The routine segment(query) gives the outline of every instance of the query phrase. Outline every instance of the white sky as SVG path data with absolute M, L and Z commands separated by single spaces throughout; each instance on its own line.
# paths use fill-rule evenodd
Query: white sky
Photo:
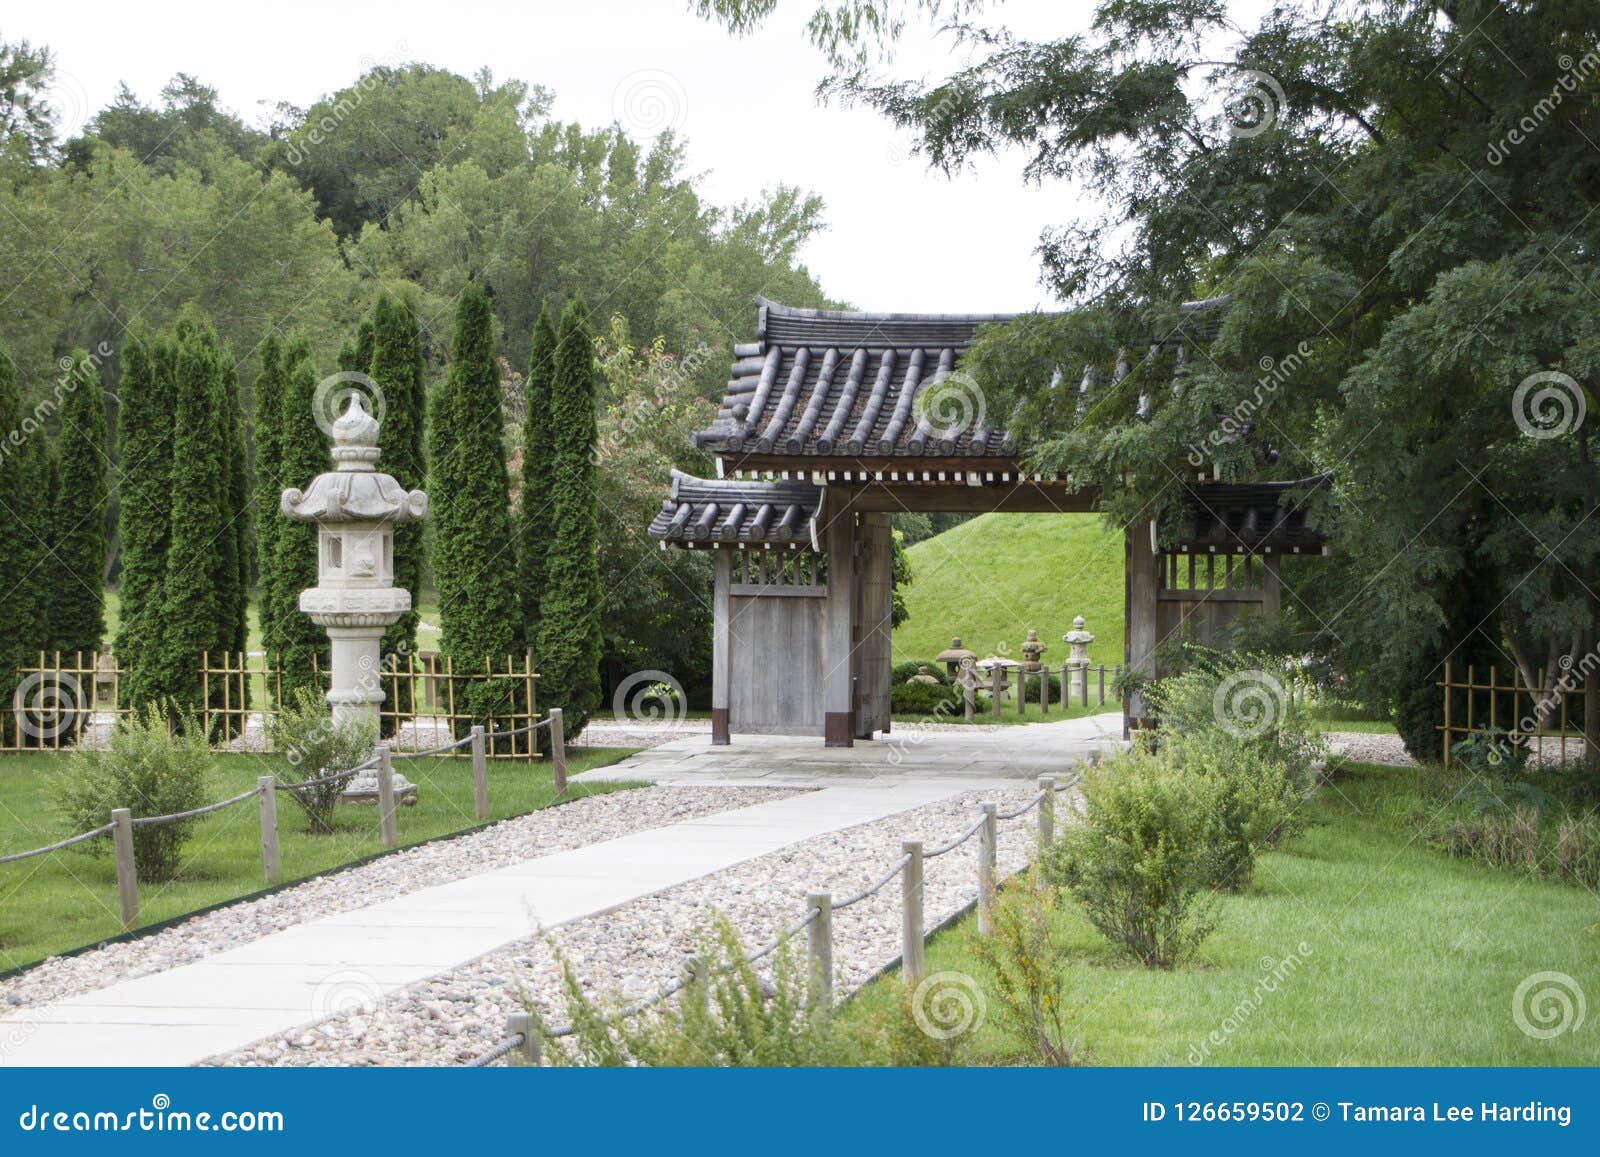
M 1027 187 L 1016 157 L 984 160 L 978 172 L 947 180 L 907 153 L 907 138 L 871 111 L 818 105 L 812 93 L 826 66 L 800 29 L 816 0 L 784 0 L 766 28 L 740 40 L 690 14 L 685 0 L 590 0 L 522 3 L 344 0 L 340 3 L 114 3 L 80 0 L 73 3 L 10 5 L 0 35 L 49 45 L 57 54 L 59 78 L 54 98 L 69 133 L 112 98 L 120 80 L 152 104 L 173 72 L 188 71 L 219 90 L 222 102 L 253 124 L 264 111 L 261 101 L 287 100 L 302 107 L 355 79 L 371 63 L 422 60 L 468 75 L 481 66 L 553 89 L 556 116 L 595 128 L 618 118 L 637 136 L 670 121 L 686 138 L 689 169 L 704 174 L 704 193 L 719 204 L 737 201 L 783 180 L 823 195 L 829 228 L 802 255 L 828 293 L 865 310 L 1012 311 L 1050 304 L 1034 252 L 1042 227 L 1072 219 L 1076 197 L 1068 186 Z M 1087 5 L 1011 0 L 994 16 L 1024 35 L 1046 37 L 1076 31 L 1087 22 Z M 949 42 L 915 29 L 892 67 L 895 76 L 942 76 L 951 62 Z M 666 100 L 649 112 L 652 95 Z

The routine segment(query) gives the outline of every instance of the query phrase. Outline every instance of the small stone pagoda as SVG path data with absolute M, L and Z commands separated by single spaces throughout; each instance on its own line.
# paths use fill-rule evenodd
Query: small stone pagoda
M 409 590 L 394 587 L 394 527 L 399 523 L 420 521 L 427 515 L 428 501 L 423 490 L 407 491 L 392 476 L 377 471 L 379 422 L 364 409 L 359 393 L 352 393 L 346 410 L 332 425 L 334 470 L 318 475 L 305 491 L 287 488 L 281 495 L 281 511 L 291 519 L 315 523 L 318 529 L 318 586 L 302 591 L 298 607 L 327 631 L 332 646 L 331 686 L 326 696 L 336 720 L 362 714 L 375 715 L 385 696 L 380 677 L 382 635 L 412 604 Z

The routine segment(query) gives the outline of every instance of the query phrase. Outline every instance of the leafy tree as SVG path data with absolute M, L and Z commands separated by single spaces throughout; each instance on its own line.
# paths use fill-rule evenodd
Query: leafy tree
M 285 388 L 282 345 L 275 331 L 269 331 L 259 346 L 259 366 L 254 389 L 254 473 L 256 490 L 255 539 L 259 573 L 258 616 L 262 639 L 276 640 L 276 615 L 278 607 L 274 586 L 276 571 L 276 538 L 284 522 L 279 505 L 283 483 L 280 442 Z
M 597 445 L 595 361 L 585 302 L 575 297 L 561 314 L 550 394 L 550 418 L 554 433 L 552 476 L 554 491 L 538 653 L 540 658 L 541 694 L 546 705 L 563 707 L 569 736 L 577 735 L 599 703 L 601 646 L 600 611 L 604 595 L 599 582 L 596 553 L 598 544 L 596 453 Z
M 120 625 L 113 649 L 126 673 L 122 689 L 129 703 L 137 705 L 154 701 L 160 692 L 157 675 L 158 633 L 171 531 L 171 485 L 175 400 L 175 350 L 170 337 L 154 339 L 135 333 L 123 345 L 118 417 L 118 445 L 122 461 L 117 485 L 122 559 L 120 578 Z
M 553 492 L 553 436 L 551 406 L 551 382 L 554 374 L 557 343 L 555 328 L 547 309 L 541 308 L 535 326 L 529 368 L 525 381 L 526 390 L 521 457 L 521 483 L 518 496 L 517 519 L 519 580 L 523 621 L 527 639 L 536 645 L 539 637 L 542 599 L 546 581 L 545 559 L 550 544 Z
M 272 162 L 297 175 L 316 197 L 319 216 L 328 219 L 341 237 L 355 236 L 365 223 L 386 224 L 396 209 L 416 191 L 418 174 L 470 145 L 485 106 L 505 108 L 514 119 L 545 109 L 549 97 L 517 84 L 481 87 L 465 77 L 423 63 L 398 66 L 378 65 L 355 82 L 309 108 L 302 124 L 271 151 Z
M 91 163 L 96 142 L 128 150 L 144 165 L 165 175 L 175 172 L 181 162 L 197 163 L 215 149 L 245 161 L 252 161 L 268 136 L 245 125 L 237 116 L 219 106 L 217 90 L 181 71 L 162 88 L 160 108 L 148 107 L 124 82 L 111 104 L 97 113 L 86 125 L 83 135 L 68 142 L 64 151 L 68 162 L 81 168 Z
M 317 690 L 322 684 L 317 665 L 326 670 L 327 637 L 325 631 L 299 610 L 299 593 L 318 584 L 318 548 L 316 526 L 288 519 L 279 511 L 273 545 L 274 555 L 271 584 L 273 637 L 264 640 L 268 653 L 277 652 L 283 669 L 282 703 L 290 703 L 300 689 Z M 286 487 L 303 489 L 330 465 L 327 439 L 317 423 L 314 405 L 317 379 L 308 343 L 301 337 L 290 340 L 284 356 L 284 387 L 278 434 L 280 476 Z
M 49 105 L 47 94 L 55 69 L 54 55 L 44 46 L 34 48 L 26 39 L 12 43 L 0 41 L 0 152 L 15 149 L 28 163 L 41 164 L 49 160 L 55 145 L 55 111 Z
M 712 560 L 709 552 L 656 549 L 646 530 L 660 504 L 663 483 L 674 466 L 694 472 L 710 472 L 709 455 L 687 449 L 690 434 L 710 424 L 715 407 L 698 394 L 696 366 L 726 360 L 714 347 L 700 347 L 681 358 L 667 351 L 663 338 L 641 347 L 631 339 L 625 319 L 614 315 L 608 332 L 596 343 L 597 381 L 602 397 L 594 452 L 599 586 L 603 594 L 599 619 L 604 683 L 612 687 L 636 671 L 656 669 L 668 672 L 687 689 L 710 686 Z M 551 550 L 555 548 L 553 527 L 544 533 Z M 561 420 L 551 409 L 551 430 Z
M 17 545 L 24 540 L 26 514 L 23 498 L 26 482 L 21 445 L 23 411 L 13 362 L 7 349 L 0 343 L 0 532 L 0 541 Z M 27 607 L 19 595 L 30 578 L 19 550 L 0 550 L 0 696 L 8 703 L 16 685 L 15 671 L 26 653 Z M 0 738 L 9 738 L 10 718 L 0 717 Z
M 516 585 L 516 563 L 509 508 L 509 481 L 500 434 L 501 392 L 495 359 L 493 317 L 484 290 L 474 282 L 462 292 L 457 310 L 450 365 L 442 388 L 434 395 L 431 421 L 430 480 L 432 491 L 444 499 L 433 507 L 433 565 L 440 606 L 443 652 L 452 659 L 457 673 L 484 672 L 487 665 L 523 655 L 524 643 Z M 467 695 L 469 712 L 484 718 L 512 706 L 515 687 L 489 682 L 472 684 Z
M 57 444 L 60 482 L 51 511 L 57 530 L 50 545 L 64 580 L 52 588 L 50 616 L 52 648 L 66 654 L 99 652 L 105 627 L 104 582 L 108 551 L 106 522 L 108 455 L 105 405 L 97 367 L 86 352 L 76 351 L 61 378 L 60 432 Z

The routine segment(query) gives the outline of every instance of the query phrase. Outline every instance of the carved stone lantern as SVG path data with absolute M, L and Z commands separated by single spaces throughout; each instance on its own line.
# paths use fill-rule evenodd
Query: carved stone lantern
M 1063 641 L 1069 645 L 1069 655 L 1066 665 L 1069 669 L 1070 683 L 1069 694 L 1082 702 L 1086 694 L 1087 670 L 1089 665 L 1088 646 L 1096 637 L 1086 630 L 1084 617 L 1080 615 L 1073 619 L 1073 629 L 1063 636 Z
M 952 639 L 951 646 L 936 656 L 936 661 L 946 664 L 947 674 L 953 681 L 962 669 L 970 670 L 976 658 L 975 653 L 963 647 L 961 639 L 957 637 Z
M 315 523 L 318 530 L 318 585 L 300 593 L 299 609 L 329 633 L 332 655 L 331 686 L 326 696 L 336 720 L 375 714 L 385 697 L 380 678 L 381 640 L 386 629 L 411 607 L 410 591 L 394 587 L 394 527 L 400 523 L 420 521 L 427 515 L 428 501 L 423 490 L 406 491 L 393 477 L 377 471 L 379 422 L 364 410 L 359 394 L 351 393 L 347 410 L 332 425 L 334 470 L 317 476 L 305 491 L 287 488 L 281 495 L 281 511 L 291 519 Z
M 1024 659 L 1023 668 L 1026 673 L 1033 674 L 1039 672 L 1043 666 L 1041 659 L 1043 655 L 1048 649 L 1046 645 L 1039 641 L 1037 629 L 1029 629 L 1021 649 Z

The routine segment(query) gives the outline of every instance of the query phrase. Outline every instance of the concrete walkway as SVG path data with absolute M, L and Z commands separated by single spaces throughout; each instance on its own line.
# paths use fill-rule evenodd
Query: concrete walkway
M 204 960 L 0 1018 L 0 1065 L 186 1065 L 357 1007 L 372 1008 L 389 993 L 553 926 L 605 912 L 630 901 L 835 830 L 867 823 L 997 780 L 1014 781 L 1064 769 L 1112 740 L 1119 717 L 1102 717 L 974 735 L 923 732 L 916 743 L 881 742 L 828 751 L 816 740 L 738 737 L 731 747 L 711 748 L 703 737 L 684 738 L 587 776 L 682 784 L 751 784 L 819 787 L 814 791 L 549 855 L 289 928 Z

